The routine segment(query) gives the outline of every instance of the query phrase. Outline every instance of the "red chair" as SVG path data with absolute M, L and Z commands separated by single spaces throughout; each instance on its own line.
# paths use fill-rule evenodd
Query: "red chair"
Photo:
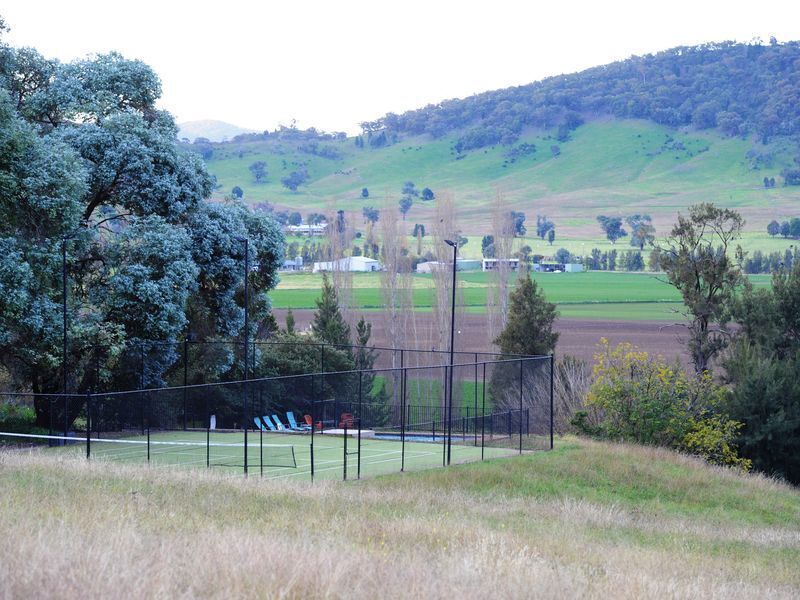
M 342 413 L 339 424 L 339 429 L 352 429 L 354 426 L 354 416 L 350 413 Z

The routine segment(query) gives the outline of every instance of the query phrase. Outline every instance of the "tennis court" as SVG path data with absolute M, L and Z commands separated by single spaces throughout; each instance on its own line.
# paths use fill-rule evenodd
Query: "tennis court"
M 148 463 L 152 468 L 173 469 L 210 468 L 239 476 L 244 468 L 244 433 L 240 432 L 179 431 L 154 433 L 150 435 L 119 436 L 111 438 L 89 438 L 90 459 L 135 463 Z M 341 479 L 345 477 L 345 462 L 347 479 L 431 468 L 442 465 L 447 448 L 446 443 L 388 440 L 369 438 L 350 435 L 316 434 L 313 439 L 314 479 Z M 308 434 L 281 434 L 252 432 L 248 435 L 247 448 L 248 475 L 274 479 L 311 480 L 312 460 L 312 436 Z M 454 443 L 451 447 L 451 462 L 456 463 L 518 455 L 518 450 L 511 448 L 475 445 L 470 442 Z M 71 437 L 65 445 L 45 447 L 47 442 L 63 444 L 65 438 L 58 436 L 13 436 L 18 443 L 39 443 L 40 451 L 51 453 L 68 453 L 85 457 L 87 450 L 86 437 Z
M 13 404 L 50 415 L 50 427 L 18 434 L 0 431 L 0 446 L 36 447 L 37 451 L 74 454 L 94 460 L 149 464 L 154 469 L 212 469 L 218 472 L 287 480 L 352 479 L 511 456 L 527 450 L 552 448 L 553 420 L 552 357 L 524 357 L 495 360 L 476 356 L 471 363 L 312 373 L 148 389 L 83 394 L 49 394 L 5 393 Z

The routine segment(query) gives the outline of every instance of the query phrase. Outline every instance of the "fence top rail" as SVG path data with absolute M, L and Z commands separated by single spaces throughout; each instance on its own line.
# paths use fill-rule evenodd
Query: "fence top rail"
M 207 345 L 225 345 L 238 346 L 243 345 L 244 341 L 234 340 L 193 340 L 188 338 L 183 340 L 139 340 L 131 345 L 135 347 L 166 345 L 180 346 L 184 344 Z M 303 345 L 319 347 L 358 349 L 364 347 L 353 344 L 333 344 L 322 342 L 297 342 L 262 340 L 254 340 L 249 342 L 252 346 L 267 345 Z M 450 350 L 404 348 L 377 346 L 368 346 L 369 349 L 398 352 L 432 354 L 449 356 Z M 482 351 L 453 350 L 453 355 L 480 356 L 504 356 L 514 358 L 527 358 L 538 357 L 535 355 Z
M 450 364 L 433 366 L 415 366 L 358 370 L 319 372 L 303 374 L 285 375 L 251 379 L 167 387 L 151 388 L 146 388 L 138 390 L 128 390 L 113 392 L 96 392 L 91 395 L 107 397 L 170 391 L 175 392 L 183 390 L 204 389 L 248 383 L 260 383 L 305 378 L 357 375 L 362 373 L 377 374 L 398 371 L 422 371 L 436 369 L 450 368 Z M 468 367 L 477 367 L 485 365 L 516 364 L 543 362 L 551 362 L 553 355 L 544 355 L 542 356 L 531 356 L 491 361 L 481 361 L 453 364 L 451 368 Z
M 0 397 L 24 397 L 47 398 L 54 398 L 58 399 L 71 398 L 80 398 L 82 399 L 86 397 L 86 393 L 46 393 L 24 392 L 10 392 L 0 391 Z

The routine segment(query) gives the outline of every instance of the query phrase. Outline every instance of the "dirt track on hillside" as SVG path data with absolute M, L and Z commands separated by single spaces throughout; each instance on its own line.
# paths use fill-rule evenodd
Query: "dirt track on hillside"
M 590 362 L 601 338 L 606 337 L 612 345 L 622 342 L 629 342 L 651 354 L 660 355 L 671 362 L 678 358 L 683 364 L 688 365 L 688 358 L 685 345 L 681 338 L 685 338 L 685 328 L 662 322 L 644 321 L 603 321 L 561 318 L 557 321 L 556 328 L 560 335 L 557 347 L 557 355 L 572 355 Z M 456 349 L 477 351 L 490 349 L 485 316 L 481 315 L 464 315 L 459 317 L 460 323 L 456 340 Z M 373 344 L 380 346 L 395 346 L 387 335 L 381 312 L 369 312 L 364 316 L 373 323 Z M 417 315 L 420 337 L 417 341 L 416 348 L 432 349 L 433 345 L 430 335 L 424 335 L 430 331 L 431 313 L 422 313 Z M 308 328 L 313 317 L 313 310 L 295 310 L 294 314 L 298 330 Z M 275 314 L 281 327 L 285 324 L 285 310 L 276 310 Z

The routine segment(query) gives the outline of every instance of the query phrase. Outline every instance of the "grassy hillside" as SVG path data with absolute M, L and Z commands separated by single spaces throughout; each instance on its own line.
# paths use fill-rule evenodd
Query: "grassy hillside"
M 523 143 L 536 144 L 537 152 L 514 159 L 507 157 L 510 147 L 500 145 L 457 155 L 452 147 L 455 137 L 436 140 L 426 137 L 406 139 L 384 149 L 357 148 L 351 139 L 318 143 L 335 149 L 341 158 L 331 159 L 297 151 L 297 144 L 284 141 L 265 141 L 219 145 L 207 166 L 220 182 L 219 198 L 237 185 L 243 188 L 247 202 L 267 202 L 305 214 L 334 207 L 353 212 L 360 223 L 362 206 L 396 209 L 403 181 L 412 180 L 418 188 L 429 187 L 438 195 L 449 189 L 457 200 L 460 224 L 466 233 L 479 237 L 466 248 L 473 256 L 480 253 L 479 236 L 489 232 L 488 205 L 497 188 L 503 191 L 513 208 L 527 213 L 529 229 L 534 228 L 536 214 L 545 214 L 556 222 L 557 241 L 552 249 L 563 245 L 577 252 L 583 243 L 587 250 L 604 242 L 595 219 L 598 214 L 651 213 L 659 234 L 665 234 L 674 221 L 677 211 L 704 200 L 739 209 L 748 221 L 752 247 L 784 249 L 792 242 L 766 238 L 766 224 L 773 218 L 780 220 L 799 214 L 800 187 L 782 187 L 779 172 L 791 164 L 796 149 L 778 141 L 766 147 L 752 140 L 722 137 L 716 132 L 672 129 L 647 121 L 606 119 L 589 122 L 571 133 L 570 141 L 556 142 L 552 131 L 527 131 L 513 147 Z M 280 179 L 293 170 L 307 168 L 311 183 L 292 193 L 280 184 Z M 416 201 L 407 217 L 408 223 L 431 223 L 434 202 Z M 268 182 L 256 184 L 247 167 L 258 159 L 268 163 Z M 763 188 L 763 176 L 775 177 L 779 185 L 769 190 Z M 361 188 L 368 187 L 370 199 L 361 199 Z M 550 148 L 558 144 L 561 153 L 555 157 Z M 751 150 L 761 158 L 746 157 Z M 627 247 L 627 240 L 622 240 L 617 247 Z
M 65 596 L 110 597 L 125 592 L 141 597 L 399 597 L 403 598 L 504 597 L 797 597 L 800 591 L 800 491 L 758 476 L 739 476 L 666 451 L 564 439 L 553 452 L 350 483 L 293 484 L 200 473 L 181 473 L 7 452 L 0 454 L 0 531 L 6 541 L 0 550 L 0 588 L 7 597 L 46 596 L 52 589 Z

